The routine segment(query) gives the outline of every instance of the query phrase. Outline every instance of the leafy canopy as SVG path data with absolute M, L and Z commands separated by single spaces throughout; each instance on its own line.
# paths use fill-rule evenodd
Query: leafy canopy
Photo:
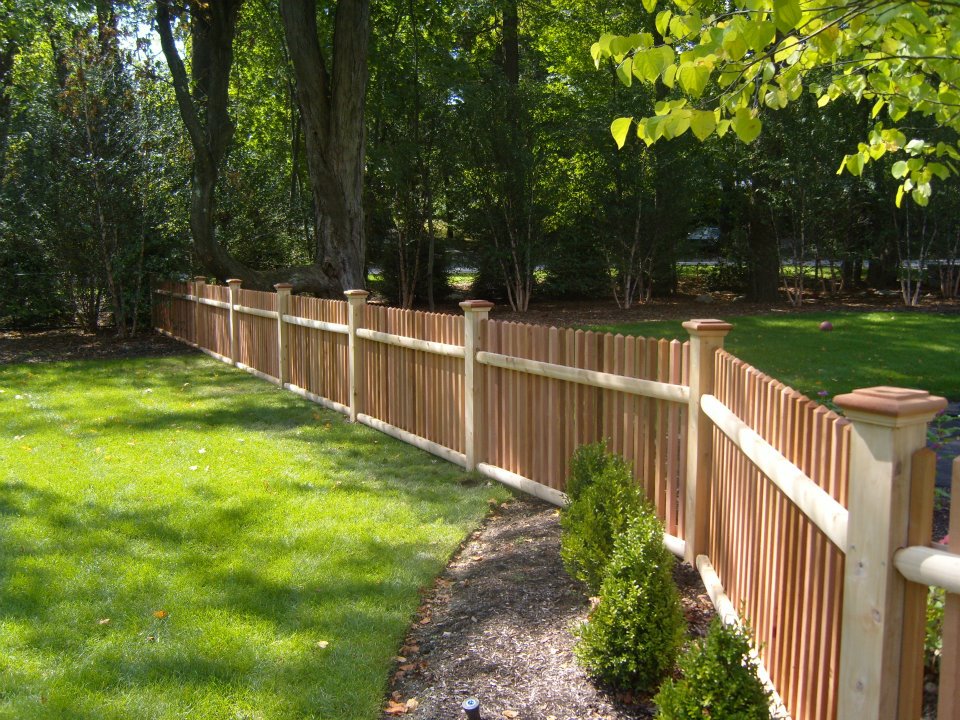
M 960 4 L 945 2 L 903 2 L 896 0 L 736 0 L 724 4 L 701 0 L 676 0 L 657 11 L 659 0 L 643 0 L 644 8 L 654 14 L 657 34 L 602 35 L 590 50 L 598 69 L 603 58 L 613 60 L 619 80 L 629 87 L 634 79 L 678 89 L 684 97 L 658 102 L 652 117 L 614 119 L 610 130 L 621 148 L 635 125 L 638 138 L 649 145 L 663 138 L 672 140 L 689 130 L 702 141 L 714 134 L 721 137 L 731 130 L 743 143 L 750 143 L 762 132 L 761 109 L 779 110 L 799 99 L 805 88 L 817 96 L 820 108 L 843 95 L 870 102 L 875 123 L 855 152 L 845 156 L 838 171 L 860 176 L 865 166 L 891 152 L 902 156 L 891 168 L 899 182 L 897 205 L 907 193 L 919 206 L 928 204 L 933 178 L 944 180 L 957 173 L 960 160 L 956 139 L 960 128 Z

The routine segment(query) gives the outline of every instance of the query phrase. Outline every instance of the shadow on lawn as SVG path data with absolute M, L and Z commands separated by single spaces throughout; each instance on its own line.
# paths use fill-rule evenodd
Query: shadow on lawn
M 286 714 L 349 717 L 356 708 L 333 707 L 328 688 L 350 686 L 359 670 L 370 672 L 370 658 L 384 656 L 384 638 L 398 642 L 415 599 L 409 584 L 395 582 L 393 576 L 404 564 L 421 562 L 422 545 L 412 541 L 330 536 L 315 552 L 333 555 L 333 562 L 309 562 L 286 577 L 278 577 L 272 562 L 294 554 L 284 538 L 262 534 L 256 497 L 225 507 L 213 502 L 187 524 L 157 515 L 155 510 L 118 509 L 102 502 L 80 502 L 70 495 L 33 488 L 19 481 L 0 485 L 0 588 L 0 621 L 17 620 L 26 631 L 20 642 L 42 657 L 57 658 L 56 668 L 45 679 L 22 677 L 24 686 L 43 685 L 62 675 L 70 686 L 89 685 L 108 697 L 160 684 L 175 698 L 179 686 L 216 689 L 231 684 L 241 696 L 250 683 L 267 684 Z M 171 612 L 165 635 L 156 642 L 148 641 L 155 623 L 151 612 L 161 607 Z M 282 655 L 272 655 L 263 642 L 294 637 L 301 643 Z M 33 522 L 47 531 L 28 537 L 16 533 L 14 521 Z M 231 541 L 238 553 L 227 562 L 218 553 Z M 106 717 L 77 707 L 67 717 Z M 238 628 L 256 627 L 256 637 L 242 637 Z M 214 498 L 201 490 L 196 498 L 201 505 Z M 322 652 L 314 645 L 322 638 L 331 644 Z M 194 589 L 202 598 L 176 596 Z M 112 618 L 109 625 L 98 625 L 100 617 Z

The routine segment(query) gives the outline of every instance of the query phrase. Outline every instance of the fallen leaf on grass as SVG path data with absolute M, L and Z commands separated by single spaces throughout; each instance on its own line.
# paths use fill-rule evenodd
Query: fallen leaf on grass
M 108 624 L 112 621 L 108 618 L 101 618 L 103 619 L 99 619 L 97 624 L 101 626 L 103 626 Z
M 191 471 L 195 471 L 199 469 L 197 468 L 200 466 L 194 465 L 189 467 L 189 468 Z
M 168 617 L 168 612 L 164 610 L 158 610 L 153 612 L 153 617 L 159 619 L 164 619 Z
M 316 647 L 320 649 L 324 649 L 328 647 L 329 643 L 330 642 L 325 640 L 321 640 L 316 643 Z

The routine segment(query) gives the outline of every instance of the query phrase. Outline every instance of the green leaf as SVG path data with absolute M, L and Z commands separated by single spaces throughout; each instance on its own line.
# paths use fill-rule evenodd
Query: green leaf
M 637 53 L 633 59 L 633 72 L 636 77 L 642 81 L 650 83 L 654 82 L 661 72 L 658 64 L 659 54 L 657 50 L 645 50 Z
M 905 189 L 903 185 L 900 185 L 897 190 L 895 203 L 897 208 L 900 208 L 904 194 Z
M 671 139 L 681 136 L 690 126 L 691 112 L 689 109 L 681 108 L 673 111 L 663 119 L 663 134 L 667 139 Z
M 626 141 L 633 118 L 631 117 L 622 117 L 614 119 L 610 126 L 611 133 L 619 148 L 622 149 Z
M 654 12 L 657 4 L 657 0 L 642 0 L 643 7 L 650 13 Z
M 855 154 L 846 155 L 838 173 L 839 175 L 845 167 L 852 176 L 861 176 L 864 165 L 864 157 L 859 153 L 853 153 Z
M 906 161 L 901 160 L 895 163 L 892 167 L 892 174 L 894 178 L 899 179 L 905 177 L 908 173 L 908 166 Z
M 762 126 L 761 121 L 757 118 L 753 117 L 749 110 L 745 108 L 740 108 L 736 112 L 734 117 L 731 122 L 731 126 L 739 139 L 743 142 L 747 144 L 751 143 L 760 133 Z
M 673 13 L 669 10 L 663 10 L 657 14 L 655 24 L 657 31 L 661 37 L 666 37 L 668 32 L 669 24 Z
M 694 110 L 690 122 L 690 128 L 694 135 L 701 141 L 703 141 L 712 134 L 717 125 L 715 112 L 711 111 Z
M 941 180 L 947 180 L 951 174 L 948 168 L 940 163 L 932 162 L 927 165 L 927 169 Z
M 670 64 L 663 72 L 662 78 L 664 85 L 668 88 L 673 88 L 675 83 L 675 79 L 677 72 L 677 65 Z
M 774 14 L 774 20 L 776 27 L 781 33 L 785 34 L 797 27 L 802 17 L 802 10 L 800 4 L 800 0 L 773 0 Z
M 633 73 L 633 58 L 627 56 L 616 68 L 616 72 L 617 76 L 624 85 L 628 87 L 632 87 Z
M 678 78 L 682 89 L 687 93 L 695 97 L 699 97 L 703 92 L 706 86 L 710 73 L 707 67 L 690 63 L 680 63 L 678 74 Z
M 600 61 L 602 54 L 601 48 L 599 42 L 596 42 L 591 45 L 590 52 L 591 56 L 594 61 L 598 69 L 599 67 Z

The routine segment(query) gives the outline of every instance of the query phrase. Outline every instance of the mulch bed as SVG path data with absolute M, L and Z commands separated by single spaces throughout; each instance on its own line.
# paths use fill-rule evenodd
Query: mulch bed
M 523 497 L 495 507 L 481 528 L 473 533 L 426 596 L 400 652 L 392 678 L 385 719 L 399 715 L 434 720 L 463 717 L 462 702 L 471 697 L 479 699 L 483 718 L 622 720 L 654 717 L 654 708 L 649 698 L 624 695 L 596 685 L 578 665 L 573 655 L 574 627 L 585 621 L 591 605 L 583 587 L 564 572 L 559 555 L 560 534 L 558 509 L 541 501 Z M 714 613 L 697 571 L 678 562 L 675 573 L 692 637 L 703 636 Z
M 165 356 L 199 352 L 189 346 L 151 331 L 126 338 L 119 338 L 111 331 L 92 333 L 75 328 L 64 328 L 44 331 L 0 331 L 0 364 L 52 362 L 74 360 L 97 360 Z

